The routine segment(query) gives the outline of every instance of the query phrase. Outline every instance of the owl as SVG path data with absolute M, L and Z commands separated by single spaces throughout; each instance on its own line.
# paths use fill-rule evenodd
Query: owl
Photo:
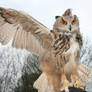
M 84 81 L 89 78 L 89 75 L 92 71 L 92 70 L 87 67 L 79 62 L 80 60 L 80 53 L 82 46 L 83 42 L 82 41 L 82 37 L 80 33 L 79 22 L 78 18 L 76 15 L 72 15 L 71 9 L 66 10 L 62 16 L 58 16 L 57 15 L 56 20 L 53 26 L 53 30 L 50 30 L 45 26 L 36 20 L 31 16 L 21 11 L 18 11 L 11 9 L 0 8 L 0 42 L 4 45 L 6 45 L 11 39 L 12 41 L 12 46 L 18 48 L 25 49 L 39 56 L 40 64 L 40 66 L 42 70 L 47 76 L 49 85 L 53 85 L 54 92 L 58 92 L 62 90 L 63 89 L 65 89 L 66 92 L 68 92 L 68 87 L 70 86 L 78 79 L 82 81 Z

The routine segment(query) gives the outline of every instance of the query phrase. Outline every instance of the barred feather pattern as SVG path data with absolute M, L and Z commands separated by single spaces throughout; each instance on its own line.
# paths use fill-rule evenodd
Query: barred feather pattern
M 52 48 L 54 51 L 56 57 L 57 54 L 60 55 L 65 52 L 67 52 L 67 51 L 70 47 L 70 42 L 69 44 L 70 36 L 64 35 L 65 34 L 58 36 L 53 40 Z

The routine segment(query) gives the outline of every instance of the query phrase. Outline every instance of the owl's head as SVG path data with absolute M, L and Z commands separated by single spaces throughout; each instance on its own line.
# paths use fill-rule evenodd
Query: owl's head
M 59 32 L 68 32 L 79 31 L 79 21 L 77 16 L 76 15 L 72 15 L 71 9 L 67 9 L 62 16 L 56 16 L 56 19 L 53 29 Z

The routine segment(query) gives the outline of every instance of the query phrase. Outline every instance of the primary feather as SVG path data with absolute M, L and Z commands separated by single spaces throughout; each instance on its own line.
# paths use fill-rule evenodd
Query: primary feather
M 0 8 L 0 42 L 3 44 L 7 44 L 13 37 L 13 44 L 12 42 L 13 47 L 19 48 L 23 48 L 28 50 L 29 51 L 35 52 L 35 54 L 39 55 L 46 49 L 51 45 L 52 38 L 50 34 L 50 30 L 46 27 L 40 23 L 32 17 L 23 12 L 18 11 L 11 9 Z

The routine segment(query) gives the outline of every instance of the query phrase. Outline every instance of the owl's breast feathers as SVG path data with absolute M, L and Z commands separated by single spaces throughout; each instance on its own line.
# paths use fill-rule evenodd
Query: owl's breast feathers
M 73 34 L 69 35 L 70 34 L 64 34 L 56 36 L 53 40 L 52 48 L 53 52 L 55 55 L 55 57 L 59 56 L 60 57 L 61 55 L 61 60 L 65 61 L 64 62 L 64 64 L 65 64 L 70 61 L 70 56 L 72 55 L 73 56 L 73 53 L 75 57 L 73 58 L 77 58 L 77 60 L 80 56 L 76 54 L 79 54 L 80 50 L 82 46 L 82 36 L 80 34 L 76 33 L 74 34 L 77 34 L 73 36 Z M 73 43 L 72 41 L 73 39 Z
M 70 47 L 70 40 L 71 36 L 68 36 L 63 34 L 58 36 L 53 40 L 53 42 L 52 47 L 55 54 L 55 55 L 59 54 L 60 55 L 65 52 L 67 52 Z
M 76 42 L 79 44 L 80 50 L 83 44 L 82 37 L 80 33 L 78 32 L 75 33 L 71 34 L 73 33 L 66 33 L 56 36 L 53 41 L 52 47 L 55 52 L 55 55 L 60 54 L 61 54 L 68 51 L 70 47 L 73 43 L 71 45 L 70 39 L 72 39 L 72 37 L 75 41 Z M 76 36 L 73 36 L 74 35 Z

